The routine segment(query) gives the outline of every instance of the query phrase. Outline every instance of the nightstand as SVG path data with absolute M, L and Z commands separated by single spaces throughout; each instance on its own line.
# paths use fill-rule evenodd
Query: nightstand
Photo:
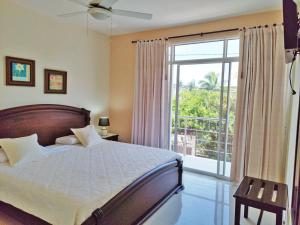
M 118 141 L 118 136 L 120 135 L 113 133 L 108 133 L 107 135 L 103 136 L 100 135 L 103 139 L 108 140 L 114 141 Z

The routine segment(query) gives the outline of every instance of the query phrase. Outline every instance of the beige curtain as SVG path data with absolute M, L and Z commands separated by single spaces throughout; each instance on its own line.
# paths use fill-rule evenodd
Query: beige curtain
M 133 115 L 132 134 L 132 143 L 147 146 L 163 148 L 168 148 L 169 144 L 170 130 L 170 88 L 169 75 L 167 71 L 167 42 L 164 40 L 154 40 L 156 41 L 144 42 L 138 42 L 136 49 L 136 72 Z
M 284 58 L 284 47 L 283 26 L 272 26 L 262 28 L 248 29 L 240 33 L 241 44 L 240 65 L 238 89 L 235 135 L 233 146 L 233 153 L 231 173 L 231 179 L 235 181 L 240 181 L 242 177 L 246 175 L 271 180 L 284 182 L 285 173 L 286 151 L 285 133 L 287 111 L 288 81 Z

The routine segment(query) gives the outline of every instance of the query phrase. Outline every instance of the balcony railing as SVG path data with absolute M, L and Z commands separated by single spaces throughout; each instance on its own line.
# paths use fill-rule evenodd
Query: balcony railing
M 233 133 L 230 132 L 234 130 L 233 129 L 232 124 L 226 124 L 226 119 L 212 118 L 197 117 L 189 116 L 178 116 L 178 126 L 176 130 L 173 122 L 172 133 L 172 148 L 178 152 L 184 155 L 189 155 L 199 157 L 212 159 L 224 161 L 224 158 L 226 154 L 226 161 L 229 162 L 231 161 L 232 149 L 232 145 Z M 175 142 L 177 144 L 175 147 Z

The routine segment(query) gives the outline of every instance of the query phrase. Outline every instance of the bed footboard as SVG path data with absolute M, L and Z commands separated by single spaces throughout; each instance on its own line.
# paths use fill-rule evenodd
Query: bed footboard
M 176 160 L 163 165 L 151 171 L 143 176 L 127 187 L 102 207 L 94 211 L 93 214 L 81 225 L 138 225 L 144 222 L 161 206 L 174 194 L 182 190 L 183 190 L 182 179 L 182 175 L 183 169 L 181 160 Z

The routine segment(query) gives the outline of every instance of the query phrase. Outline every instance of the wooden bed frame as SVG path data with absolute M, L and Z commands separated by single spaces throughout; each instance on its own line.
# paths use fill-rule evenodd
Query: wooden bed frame
M 82 225 L 130 225 L 141 224 L 148 218 L 163 204 L 174 194 L 183 190 L 182 179 L 182 160 L 175 160 L 162 165 L 145 174 L 127 187 L 100 208 L 96 209 L 92 214 Z M 54 144 L 56 138 L 71 134 L 70 128 L 80 128 L 90 124 L 90 112 L 87 110 L 68 106 L 58 105 L 29 105 L 3 110 L 0 111 L 0 138 L 13 138 L 20 137 L 37 133 L 39 138 L 39 143 L 44 146 Z M 50 225 L 46 221 L 29 214 L 13 206 L 0 201 L 0 211 L 17 220 L 26 225 Z

